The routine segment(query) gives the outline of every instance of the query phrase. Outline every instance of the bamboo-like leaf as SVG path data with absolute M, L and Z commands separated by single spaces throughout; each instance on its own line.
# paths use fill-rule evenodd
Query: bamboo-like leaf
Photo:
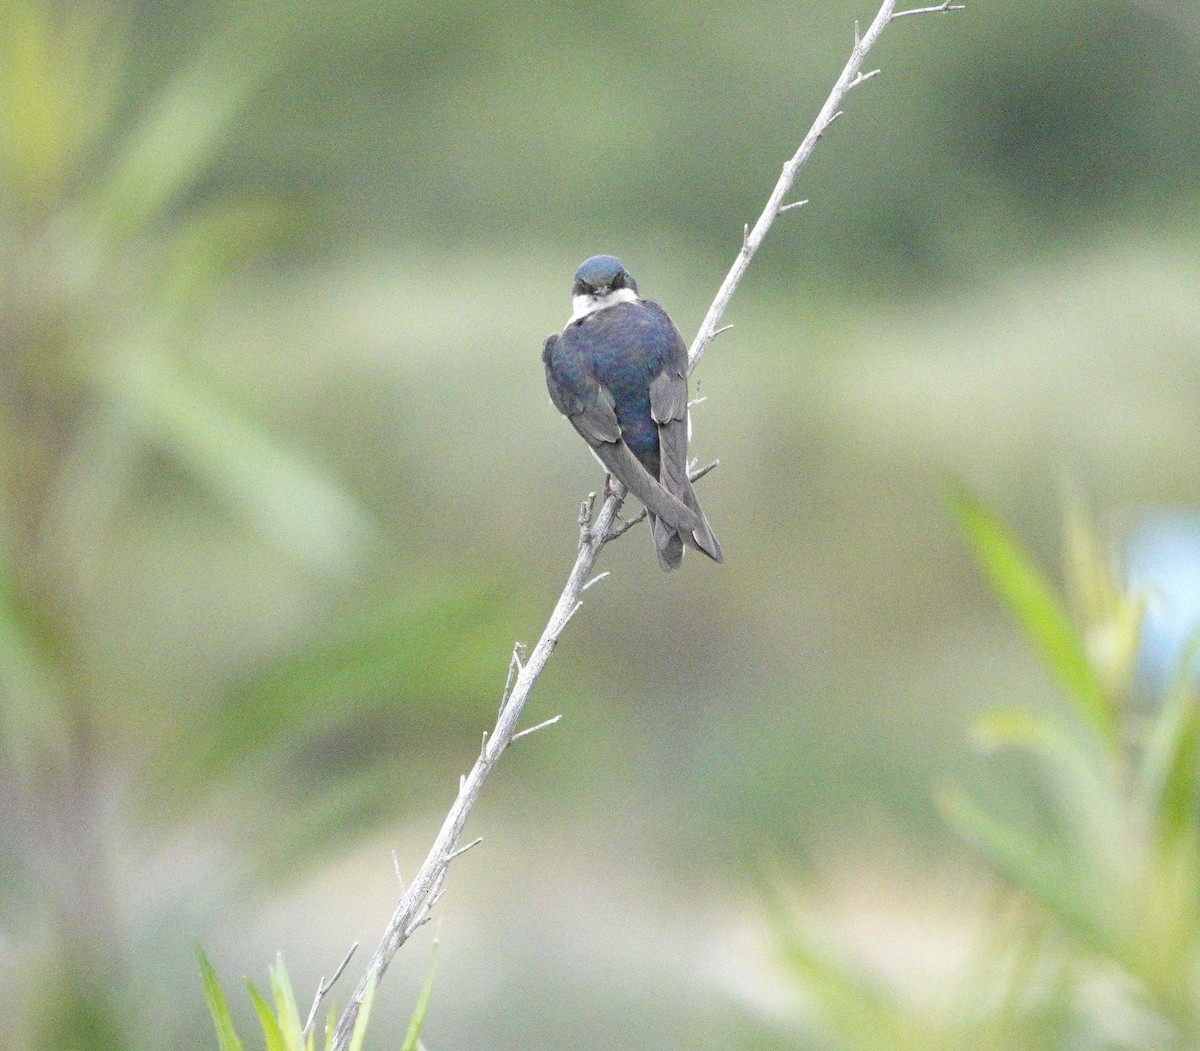
M 226 999 L 214 969 L 200 946 L 196 947 L 205 995 L 217 1034 L 219 1051 L 243 1051 L 243 1047 L 236 1033 Z
M 409 1024 L 402 1051 L 417 1051 L 420 1044 L 420 1037 L 424 1024 L 431 996 L 436 970 L 438 941 L 435 937 L 432 944 L 429 967 L 422 989 Z
M 127 406 L 152 436 L 240 511 L 258 530 L 285 550 L 321 567 L 342 567 L 354 558 L 372 530 L 367 513 L 334 481 L 233 408 L 215 389 L 148 350 L 111 376 L 110 396 Z
M 1131 590 L 1113 544 L 1101 537 L 1077 497 L 1067 500 L 1064 518 L 1064 558 L 1068 588 L 1073 607 L 1081 618 L 1089 663 L 1113 704 L 1122 701 L 1130 692 L 1140 649 L 1143 626 L 1148 606 L 1147 596 Z
M 360 1006 L 351 1035 L 348 1051 L 361 1051 L 367 1028 L 372 1003 L 378 981 L 378 975 L 373 971 L 367 984 Z
M 943 793 L 940 801 L 943 812 L 965 841 L 978 850 L 1002 877 L 1045 907 L 1068 931 L 1095 951 L 1111 955 L 1118 954 L 1119 941 L 1116 932 L 1123 903 L 1115 898 L 1118 887 L 1098 885 L 1096 872 L 1078 865 L 1078 860 L 1065 856 L 1061 846 L 1039 843 L 990 817 L 972 800 L 961 792 Z
M 1093 727 L 1107 746 L 1115 750 L 1119 747 L 1119 728 L 1111 702 L 1089 660 L 1086 645 L 1071 625 L 1058 599 L 1043 575 L 1002 522 L 964 489 L 955 487 L 950 493 L 950 502 L 981 564 L 997 592 L 1019 621 L 1052 671 L 1057 675 L 1087 723 Z
M 9 771 L 26 774 L 39 758 L 64 754 L 68 735 L 58 668 L 50 645 L 32 620 L 29 609 L 18 599 L 14 583 L 7 573 L 8 566 L 0 558 L 0 752 L 6 756 Z
M 296 1051 L 296 1049 L 290 1049 L 279 1021 L 273 1011 L 271 1006 L 252 983 L 247 982 L 248 991 L 252 1002 L 258 1015 L 263 1033 L 266 1051 Z
M 117 238 L 139 232 L 202 177 L 255 90 L 271 73 L 286 50 L 286 42 L 302 20 L 302 12 L 292 13 L 281 21 L 273 7 L 243 6 L 244 15 L 219 30 L 160 92 L 147 108 L 134 132 L 127 137 L 95 202 L 95 210 L 107 226 L 109 236 Z
M 1089 865 L 1115 872 L 1127 861 L 1126 816 L 1120 792 L 1120 769 L 1112 754 L 1096 746 L 1094 736 L 1081 741 L 1047 718 L 1027 711 L 1006 709 L 984 715 L 976 725 L 976 734 L 985 744 L 1016 748 L 1029 754 L 1043 770 L 1045 790 L 1054 806 L 1067 841 Z
M 1200 773 L 1197 769 L 1200 758 L 1200 700 L 1196 685 L 1196 668 L 1200 655 L 1200 628 L 1192 633 L 1184 648 L 1173 680 L 1165 696 L 1162 707 L 1152 724 L 1138 773 L 1138 795 L 1164 832 L 1190 827 L 1195 822 Z
M 271 983 L 279 1023 L 289 1051 L 303 1051 L 304 1043 L 302 1033 L 303 1026 L 290 980 L 281 953 L 270 971 Z
M 52 14 L 50 5 L 30 3 L 26 0 L 6 0 L 0 7 L 0 171 L 4 172 L 5 197 L 0 206 L 15 201 L 30 211 L 48 206 L 68 182 L 74 167 L 107 119 L 116 97 L 114 87 L 123 59 L 121 42 L 112 34 L 104 32 L 104 14 L 81 4 Z
M 309 641 L 230 695 L 225 705 L 202 724 L 188 726 L 188 759 L 171 770 L 184 789 L 184 802 L 194 802 L 199 787 L 240 771 L 255 758 L 291 745 L 325 727 L 332 729 L 346 721 L 394 712 L 399 703 L 409 714 L 444 711 L 446 705 L 482 696 L 496 688 L 491 666 L 503 653 L 504 628 L 499 611 L 509 611 L 522 597 L 474 572 L 471 578 L 426 573 L 418 580 L 389 582 L 385 599 L 366 598 L 362 605 L 322 628 L 321 637 Z M 394 750 L 388 749 L 385 762 L 394 766 Z M 369 752 L 359 756 L 364 766 L 373 760 Z M 310 807 L 304 824 L 313 825 Z

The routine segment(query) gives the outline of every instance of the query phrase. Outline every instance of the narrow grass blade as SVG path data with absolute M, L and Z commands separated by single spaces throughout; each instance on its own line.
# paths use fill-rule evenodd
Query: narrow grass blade
M 420 1044 L 420 1036 L 425 1020 L 431 996 L 436 971 L 438 942 L 435 938 L 432 944 L 430 963 L 424 984 L 411 1018 L 405 1040 L 402 1046 L 402 1051 L 418 1051 Z
M 258 1015 L 263 1033 L 266 1051 L 299 1051 L 299 1049 L 290 1049 L 279 1022 L 269 1004 L 253 984 L 247 982 L 250 997 Z
M 243 1051 L 243 1046 L 235 1031 L 228 1005 L 215 971 L 206 956 L 201 947 L 197 946 L 197 954 L 201 971 L 205 995 L 217 1034 L 219 1051 Z
M 272 989 L 278 1018 L 289 1051 L 302 1051 L 303 1046 L 302 1030 L 303 1026 L 288 974 L 282 956 L 277 954 L 275 963 L 270 972 Z

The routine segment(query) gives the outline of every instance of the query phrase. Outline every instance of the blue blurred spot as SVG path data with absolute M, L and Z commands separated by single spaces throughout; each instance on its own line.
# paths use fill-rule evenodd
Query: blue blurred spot
M 1139 655 L 1138 674 L 1142 686 L 1153 695 L 1160 695 L 1175 675 L 1185 646 L 1200 623 L 1200 514 L 1183 512 L 1154 512 L 1132 531 L 1127 542 L 1126 554 L 1130 585 L 1147 596 L 1149 601 Z

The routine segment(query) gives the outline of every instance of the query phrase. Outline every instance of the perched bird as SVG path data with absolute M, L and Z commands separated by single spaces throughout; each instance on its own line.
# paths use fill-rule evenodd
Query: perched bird
M 573 313 L 561 333 L 547 337 L 542 354 L 551 399 L 590 446 L 600 463 L 646 506 L 660 566 L 668 571 L 680 566 L 685 545 L 700 550 L 719 563 L 723 553 L 701 509 L 687 473 L 687 445 L 689 436 L 686 345 L 670 318 L 657 304 L 639 297 L 635 280 L 614 256 L 598 255 L 584 261 L 576 271 L 572 295 Z

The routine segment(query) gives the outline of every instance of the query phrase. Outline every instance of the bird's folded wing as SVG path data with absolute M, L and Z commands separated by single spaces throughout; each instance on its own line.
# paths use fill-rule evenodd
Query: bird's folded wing
M 681 374 L 675 374 L 669 367 L 651 382 L 649 390 L 652 417 L 657 421 L 660 452 L 660 481 L 669 492 L 682 501 L 687 488 L 687 382 Z
M 572 358 L 554 354 L 559 337 L 552 335 L 546 341 L 542 352 L 552 401 L 593 449 L 603 464 L 650 511 L 674 527 L 692 530 L 703 527 L 703 519 L 649 474 L 623 440 L 612 394 L 587 369 L 573 368 Z M 686 413 L 686 389 L 683 408 Z
M 703 528 L 703 520 L 698 514 L 670 493 L 657 481 L 650 476 L 623 440 L 594 442 L 588 439 L 597 456 L 608 470 L 639 500 L 644 504 L 648 511 L 674 527 L 691 531 Z M 588 434 L 576 425 L 585 438 Z M 571 423 L 577 422 L 573 416 Z

